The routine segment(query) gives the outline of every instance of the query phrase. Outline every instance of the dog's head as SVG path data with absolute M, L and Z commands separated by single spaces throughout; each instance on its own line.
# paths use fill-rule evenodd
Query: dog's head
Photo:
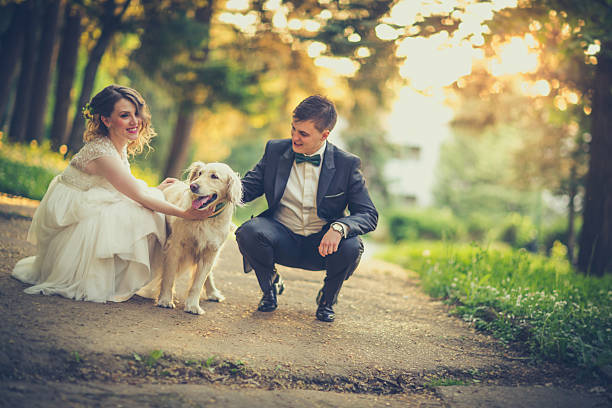
M 242 185 L 239 176 L 227 165 L 223 163 L 209 163 L 195 162 L 187 169 L 188 177 L 188 181 L 193 198 L 192 207 L 202 209 L 214 203 L 225 201 L 231 204 L 238 205 L 242 205 Z

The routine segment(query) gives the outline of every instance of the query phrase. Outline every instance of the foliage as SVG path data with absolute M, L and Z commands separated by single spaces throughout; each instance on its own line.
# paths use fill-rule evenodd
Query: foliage
M 415 271 L 420 275 L 423 287 L 427 293 L 436 298 L 442 298 L 454 306 L 453 313 L 472 323 L 476 328 L 490 332 L 505 342 L 523 345 L 533 357 L 559 361 L 590 369 L 612 363 L 612 277 L 608 276 L 602 278 L 585 276 L 576 273 L 565 259 L 564 248 L 560 243 L 556 243 L 549 258 L 528 253 L 523 250 L 504 249 L 500 247 L 487 249 L 475 246 L 450 246 L 445 244 L 424 242 L 396 246 L 382 254 L 383 258 Z
M 159 171 L 167 166 L 162 161 L 190 158 L 209 160 L 223 160 L 234 146 L 253 138 L 266 139 L 288 135 L 288 125 L 293 107 L 306 96 L 316 93 L 326 94 L 336 101 L 340 112 L 351 126 L 344 134 L 346 140 L 358 139 L 354 144 L 346 143 L 356 153 L 370 160 L 364 160 L 363 168 L 373 188 L 385 193 L 381 170 L 388 147 L 384 142 L 384 128 L 377 120 L 392 98 L 400 60 L 395 55 L 396 41 L 379 39 L 376 33 L 376 26 L 386 18 L 395 0 L 360 3 L 306 1 L 229 3 L 224 2 L 173 0 L 162 2 L 147 0 L 85 0 L 66 3 L 82 15 L 79 57 L 70 97 L 69 115 L 73 124 L 67 145 L 69 152 L 78 148 L 83 121 L 80 115 L 81 99 L 111 83 L 119 83 L 139 89 L 151 106 L 153 121 L 161 136 L 153 141 L 158 153 L 144 165 Z M 180 112 L 194 113 L 193 144 L 177 141 L 178 135 L 190 132 L 174 125 L 188 115 L 176 115 Z M 354 66 L 355 72 L 339 74 L 329 67 L 331 60 Z M 11 22 L 12 13 L 5 13 L 0 20 L 0 42 Z M 319 56 L 327 59 L 328 68 L 314 62 Z M 182 153 L 168 158 L 173 145 Z M 282 24 L 282 20 L 303 23 L 299 28 L 292 24 Z M 311 54 L 313 44 L 321 48 L 318 55 Z M 251 150 L 251 166 L 257 158 Z M 49 107 L 55 106 L 51 94 Z M 358 128 L 362 134 L 353 137 Z
M 568 229 L 567 224 L 568 222 L 566 218 L 557 218 L 543 226 L 540 236 L 539 244 L 542 250 L 549 256 L 555 242 L 557 241 L 566 246 L 568 245 Z M 581 222 L 581 217 L 576 220 L 576 231 L 580 232 Z M 575 234 L 579 236 L 579 233 Z
M 581 272 L 601 275 L 612 270 L 612 240 L 608 239 L 612 221 L 605 216 L 607 209 L 601 203 L 610 201 L 609 177 L 612 167 L 610 160 L 610 123 L 607 119 L 608 109 L 612 101 L 612 33 L 609 28 L 612 23 L 612 4 L 608 1 L 522 0 L 514 7 L 498 10 L 486 24 L 486 39 L 480 34 L 481 43 L 485 51 L 493 54 L 501 43 L 514 36 L 532 39 L 540 55 L 537 71 L 530 75 L 532 82 L 541 81 L 547 88 L 534 105 L 549 129 L 538 143 L 526 144 L 523 157 L 533 162 L 533 157 L 542 158 L 541 163 L 525 167 L 526 173 L 550 164 L 552 171 L 543 172 L 542 180 L 553 181 L 551 189 L 568 195 L 572 205 L 585 175 L 583 219 L 578 265 Z M 461 21 L 471 2 L 460 2 L 436 15 L 421 19 L 418 28 L 424 28 L 429 35 L 443 31 L 453 34 L 461 31 Z M 498 94 L 501 87 L 489 88 Z M 545 149 L 535 149 L 540 144 Z
M 247 105 L 258 92 L 256 73 L 249 69 L 249 66 L 229 57 L 224 49 L 211 49 L 211 28 L 213 23 L 211 17 L 214 11 L 212 2 L 197 4 L 176 1 L 171 7 L 155 2 L 145 2 L 144 10 L 145 14 L 140 46 L 133 54 L 133 60 L 146 71 L 158 84 L 166 89 L 177 103 L 186 102 L 194 106 L 205 106 L 209 108 L 218 103 L 228 103 L 238 107 Z
M 549 253 L 555 241 L 560 241 L 563 245 L 568 246 L 567 227 L 567 219 L 558 216 L 544 222 L 538 227 L 531 217 L 514 212 L 496 216 L 475 211 L 463 218 L 455 215 L 447 208 L 442 209 L 434 207 L 424 208 L 409 208 L 395 207 L 384 210 L 381 218 L 385 220 L 384 233 L 387 239 L 395 243 L 406 241 L 437 240 L 459 242 L 475 242 L 482 243 L 497 242 L 505 244 L 517 249 L 524 248 L 533 252 L 537 250 L 544 253 Z
M 510 154 L 518 149 L 520 144 L 516 129 L 500 126 L 479 133 L 464 128 L 455 130 L 452 138 L 442 145 L 434 190 L 434 198 L 437 206 L 450 208 L 458 217 L 470 217 L 475 213 L 482 213 L 495 217 L 502 217 L 510 211 L 528 215 L 534 205 L 534 197 L 528 192 L 519 190 L 512 182 L 514 172 Z
M 537 231 L 535 226 L 529 217 L 523 216 L 517 213 L 512 213 L 505 217 L 500 226 L 499 240 L 508 244 L 514 248 L 522 248 L 535 247 Z
M 150 368 L 154 367 L 160 359 L 164 356 L 164 352 L 161 350 L 154 350 L 144 357 L 135 352 L 133 353 L 133 357 L 135 361 L 140 362 Z
M 386 220 L 390 237 L 393 242 L 405 241 L 428 240 L 440 240 L 444 239 L 455 240 L 464 238 L 466 234 L 464 224 L 452 214 L 448 209 L 444 210 L 432 208 L 425 209 L 398 209 L 390 210 L 386 215 Z

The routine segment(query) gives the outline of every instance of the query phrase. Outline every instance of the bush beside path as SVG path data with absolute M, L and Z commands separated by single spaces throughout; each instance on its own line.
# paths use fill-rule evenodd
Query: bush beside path
M 6 199 L 0 203 L 0 309 L 3 323 L 0 327 L 0 406 L 206 406 L 214 403 L 229 407 L 274 405 L 283 407 L 320 406 L 528 406 L 535 400 L 539 406 L 575 406 L 576 400 L 584 407 L 608 406 L 611 402 L 605 385 L 577 381 L 578 373 L 553 364 L 537 363 L 469 327 L 464 321 L 448 316 L 446 306 L 427 297 L 419 289 L 417 278 L 397 266 L 367 257 L 351 279 L 346 282 L 336 308 L 337 320 L 330 325 L 315 320 L 315 297 L 322 281 L 322 273 L 280 268 L 287 285 L 276 312 L 265 314 L 254 311 L 260 296 L 255 276 L 242 273 L 241 260 L 234 239 L 229 239 L 214 270 L 217 285 L 227 298 L 223 303 L 201 302 L 206 314 L 197 317 L 183 312 L 181 303 L 176 310 L 156 308 L 151 300 L 137 297 L 123 303 L 100 304 L 74 301 L 55 296 L 35 296 L 22 293 L 26 286 L 9 276 L 16 261 L 35 252 L 26 237 L 33 205 Z

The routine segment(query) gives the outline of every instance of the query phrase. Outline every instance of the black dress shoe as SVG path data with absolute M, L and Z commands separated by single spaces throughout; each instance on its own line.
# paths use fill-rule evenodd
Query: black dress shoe
M 257 310 L 263 312 L 271 312 L 277 309 L 277 305 L 276 290 L 272 289 L 264 293 L 261 299 Z
M 317 309 L 316 314 L 317 319 L 324 322 L 333 322 L 335 318 L 335 314 L 331 305 L 321 304 L 320 304 Z

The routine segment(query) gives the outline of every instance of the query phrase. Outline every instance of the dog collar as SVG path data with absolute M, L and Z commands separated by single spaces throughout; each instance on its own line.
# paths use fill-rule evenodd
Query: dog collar
M 226 202 L 221 202 L 217 204 L 216 203 L 215 209 L 214 207 L 213 214 L 208 218 L 213 218 L 217 216 L 221 213 L 223 212 L 226 207 Z

